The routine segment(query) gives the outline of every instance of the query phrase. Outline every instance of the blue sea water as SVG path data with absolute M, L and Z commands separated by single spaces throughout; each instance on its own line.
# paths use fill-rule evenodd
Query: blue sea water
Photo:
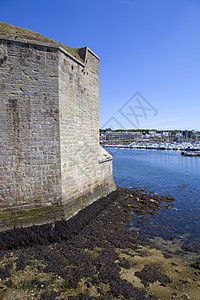
M 121 149 L 105 148 L 113 157 L 113 174 L 116 185 L 127 188 L 132 187 L 140 189 L 145 189 L 149 192 L 153 192 L 159 195 L 170 195 L 176 199 L 173 203 L 173 207 L 167 210 L 164 204 L 157 216 L 141 216 L 142 221 L 140 227 L 140 235 L 148 237 L 155 236 L 160 237 L 166 240 L 181 239 L 185 245 L 192 244 L 200 251 L 200 157 L 190 157 L 182 156 L 180 151 L 143 150 L 139 149 Z M 135 219 L 133 218 L 131 225 L 136 227 Z M 149 224 L 151 224 L 151 230 L 147 229 Z

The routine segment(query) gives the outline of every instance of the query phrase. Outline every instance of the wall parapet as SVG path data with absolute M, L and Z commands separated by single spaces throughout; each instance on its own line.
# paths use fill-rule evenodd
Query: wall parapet
M 57 49 L 61 51 L 67 55 L 69 57 L 78 63 L 83 66 L 85 66 L 85 59 L 83 62 L 81 61 L 70 53 L 60 46 L 61 45 L 47 43 L 35 41 L 33 40 L 24 39 L 20 38 L 10 37 L 0 35 L 0 40 L 5 40 L 13 42 L 23 43 L 27 44 L 40 46 L 50 48 Z M 87 51 L 92 51 L 87 47 L 83 47 L 87 49 Z M 78 48 L 81 49 L 83 48 Z M 94 55 L 96 55 L 95 53 Z

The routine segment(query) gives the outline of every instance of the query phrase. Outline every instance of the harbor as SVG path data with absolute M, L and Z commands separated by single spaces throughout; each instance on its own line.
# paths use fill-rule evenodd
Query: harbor
M 174 142 L 176 143 L 160 143 L 142 142 L 130 142 L 132 143 L 128 143 L 106 144 L 102 145 L 107 148 L 107 147 L 116 148 L 122 148 L 143 149 L 160 150 L 164 150 L 183 151 L 200 151 L 200 142 L 196 143 L 190 143 L 186 142 L 180 143 Z
M 145 150 L 141 149 L 124 149 L 106 148 L 114 156 L 113 167 L 113 173 L 116 184 L 123 188 L 136 187 L 136 188 L 160 195 L 169 195 L 175 199 L 172 206 L 167 209 L 163 207 L 155 217 L 152 223 L 148 220 L 140 219 L 144 226 L 141 226 L 141 223 L 132 225 L 138 232 L 141 236 L 156 240 L 164 243 L 167 241 L 177 241 L 186 248 L 199 247 L 200 252 L 200 242 L 199 237 L 200 231 L 199 227 L 200 213 L 200 190 L 199 186 L 200 166 L 200 160 L 181 155 L 181 151 L 158 151 L 150 149 Z M 192 151 L 184 151 L 189 154 L 192 154 Z M 147 229 L 151 224 L 151 230 Z

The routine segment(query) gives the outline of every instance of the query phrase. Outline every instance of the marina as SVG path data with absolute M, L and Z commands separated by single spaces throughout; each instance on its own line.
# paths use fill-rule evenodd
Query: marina
M 174 142 L 176 143 L 159 143 L 141 142 L 131 142 L 133 143 L 125 144 L 104 144 L 103 146 L 107 148 L 107 147 L 116 148 L 123 148 L 142 149 L 161 150 L 165 150 L 184 151 L 200 151 L 200 142 L 196 143 L 190 143 L 186 142 L 180 143 Z

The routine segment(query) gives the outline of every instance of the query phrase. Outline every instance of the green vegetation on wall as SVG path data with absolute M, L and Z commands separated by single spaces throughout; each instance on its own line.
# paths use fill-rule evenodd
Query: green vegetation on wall
M 32 40 L 45 43 L 56 44 L 60 46 L 71 54 L 77 58 L 82 61 L 77 51 L 77 48 L 72 48 L 68 46 L 62 44 L 55 41 L 40 34 L 30 30 L 23 28 L 11 25 L 4 22 L 0 22 L 0 35 L 11 37 L 16 37 L 24 39 Z

